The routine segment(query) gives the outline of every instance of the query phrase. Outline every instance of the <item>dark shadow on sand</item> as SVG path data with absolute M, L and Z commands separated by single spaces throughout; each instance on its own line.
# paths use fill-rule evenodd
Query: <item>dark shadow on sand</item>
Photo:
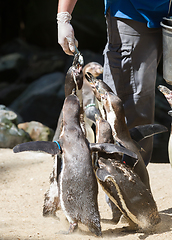
M 159 212 L 161 218 L 161 222 L 156 226 L 154 230 L 150 232 L 146 232 L 139 236 L 139 239 L 146 239 L 148 236 L 156 234 L 161 234 L 163 233 L 172 231 L 172 208 L 169 208 L 165 210 Z

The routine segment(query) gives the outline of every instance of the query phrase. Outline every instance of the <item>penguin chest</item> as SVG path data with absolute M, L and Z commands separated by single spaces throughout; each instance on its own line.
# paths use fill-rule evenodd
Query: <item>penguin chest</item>
M 100 110 L 101 115 L 103 119 L 106 119 L 106 111 L 105 113 L 103 102 L 97 101 L 99 110 Z
M 117 134 L 115 127 L 116 114 L 115 113 L 112 108 L 108 113 L 107 111 L 107 120 L 109 123 L 112 129 L 113 135 L 114 136 L 118 135 Z
M 76 142 L 77 147 L 76 147 L 75 151 L 71 148 L 64 151 L 62 156 L 63 160 L 62 170 L 60 180 L 60 200 L 61 206 L 69 222 L 81 221 L 82 215 L 85 211 L 87 199 L 90 199 L 91 203 L 93 200 L 95 195 L 97 195 L 97 184 L 95 176 L 93 171 L 89 149 L 85 146 L 84 148 L 84 142 L 81 141 L 78 145 Z

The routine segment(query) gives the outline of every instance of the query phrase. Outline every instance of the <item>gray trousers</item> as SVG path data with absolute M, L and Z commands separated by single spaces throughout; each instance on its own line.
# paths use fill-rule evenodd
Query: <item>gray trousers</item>
M 148 28 L 145 23 L 141 23 L 133 20 L 123 19 L 113 17 L 112 18 L 108 11 L 106 16 L 107 26 L 107 43 L 104 52 L 104 68 L 103 79 L 121 99 L 123 101 L 126 117 L 126 121 L 129 129 L 139 125 L 154 123 L 155 88 L 157 68 L 159 62 L 162 54 L 162 37 L 161 28 L 153 29 Z M 153 146 L 153 137 L 141 141 L 141 146 L 144 148 L 145 152 L 142 151 L 142 155 L 146 165 L 149 163 L 151 157 Z

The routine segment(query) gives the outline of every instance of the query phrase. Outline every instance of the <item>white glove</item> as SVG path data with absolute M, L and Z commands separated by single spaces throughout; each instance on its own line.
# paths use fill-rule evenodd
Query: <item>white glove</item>
M 73 54 L 75 50 L 75 46 L 78 47 L 78 41 L 75 39 L 74 32 L 72 25 L 70 24 L 70 20 L 72 19 L 71 15 L 67 12 L 61 12 L 57 14 L 58 32 L 58 42 L 61 46 L 62 47 L 64 52 L 69 55 L 73 55 Z

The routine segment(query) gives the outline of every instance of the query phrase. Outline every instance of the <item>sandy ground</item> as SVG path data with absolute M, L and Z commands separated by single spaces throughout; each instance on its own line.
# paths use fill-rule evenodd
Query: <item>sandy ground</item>
M 56 239 L 61 240 L 66 239 L 83 240 L 106 239 L 120 239 L 124 240 L 128 239 L 132 240 L 139 239 L 154 239 L 163 240 L 172 239 L 172 169 L 170 164 L 157 164 L 151 163 L 148 167 L 151 183 L 152 191 L 158 207 L 162 221 L 152 233 L 136 232 L 125 232 L 123 228 L 125 224 L 119 223 L 115 225 L 110 222 L 111 217 L 111 213 L 109 208 L 105 201 L 105 196 L 100 187 L 99 196 L 99 206 L 101 217 L 102 233 L 102 237 L 96 237 L 84 226 L 80 224 L 78 230 L 74 233 L 70 235 L 65 235 L 61 232 L 68 231 L 69 225 L 62 211 L 60 209 L 57 213 L 57 217 L 55 218 L 50 217 L 46 218 L 42 216 L 42 209 L 44 197 L 44 194 L 49 187 L 49 175 L 52 169 L 53 161 L 50 155 L 42 153 L 22 153 L 14 154 L 11 149 L 0 149 L 0 222 L 0 240 L 15 239 L 21 240 L 26 239 L 44 239 L 49 240 Z

